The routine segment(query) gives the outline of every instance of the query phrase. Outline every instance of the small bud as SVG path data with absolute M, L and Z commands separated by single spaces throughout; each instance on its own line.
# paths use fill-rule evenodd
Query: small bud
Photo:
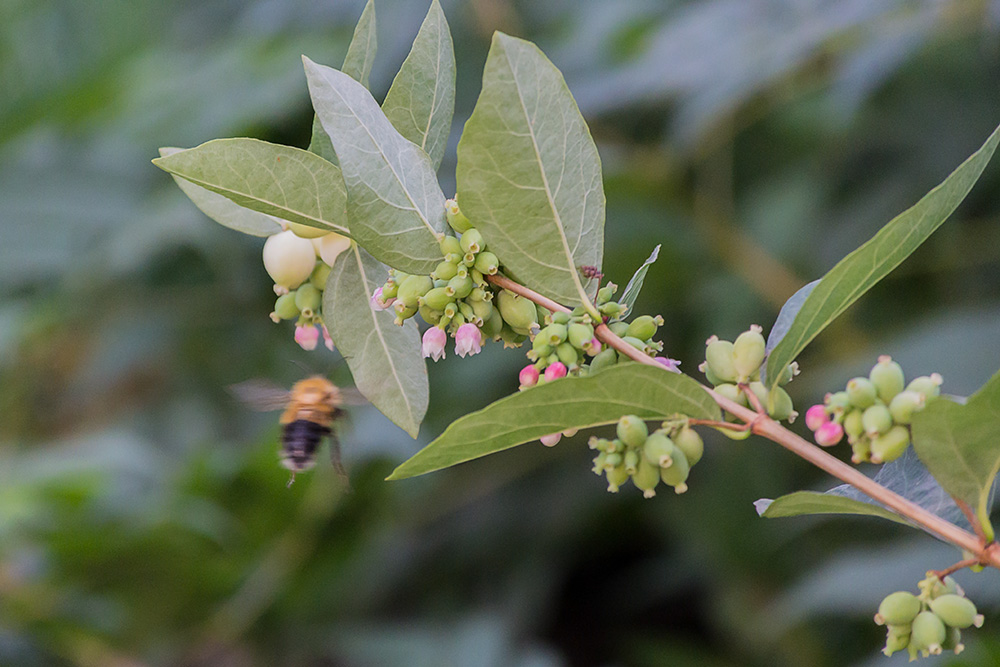
M 690 466 L 692 467 L 700 461 L 704 452 L 704 444 L 700 435 L 693 429 L 685 425 L 672 439 L 675 445 L 685 456 Z
M 422 341 L 422 354 L 424 358 L 430 358 L 435 361 L 445 358 L 445 346 L 447 342 L 447 333 L 442 329 L 436 326 L 430 328 L 423 334 Z
M 311 351 L 315 349 L 317 345 L 320 333 L 316 327 L 311 325 L 301 325 L 296 327 L 294 335 L 295 342 L 301 346 L 303 350 Z
M 266 270 L 276 285 L 289 289 L 295 289 L 310 277 L 316 262 L 316 255 L 312 244 L 309 240 L 298 237 L 292 231 L 285 231 L 268 237 L 263 248 L 263 262 Z
M 967 598 L 954 594 L 944 594 L 930 601 L 929 605 L 931 609 L 946 625 L 960 629 L 964 629 L 972 626 L 981 627 L 985 618 L 978 612 L 974 603 Z
M 910 436 L 909 429 L 905 426 L 897 424 L 893 426 L 881 435 L 871 439 L 871 462 L 876 463 L 882 463 L 891 461 L 896 459 L 904 453 L 910 442 Z
M 897 591 L 885 597 L 879 605 L 878 612 L 875 617 L 875 622 L 879 625 L 910 625 L 922 609 L 921 603 L 918 597 L 906 591 Z
M 851 405 L 856 408 L 865 409 L 875 404 L 877 396 L 877 392 L 875 386 L 868 378 L 862 377 L 857 377 L 852 379 L 847 383 L 846 392 Z
M 893 419 L 887 407 L 881 404 L 875 404 L 866 409 L 862 415 L 862 423 L 866 434 L 871 438 L 888 431 L 893 426 Z
M 751 329 L 739 335 L 733 345 L 733 364 L 740 380 L 746 380 L 758 371 L 766 353 L 766 342 L 762 334 L 762 328 L 758 325 L 752 325 Z
M 608 483 L 608 491 L 612 493 L 617 493 L 622 485 L 629 479 L 628 473 L 622 461 L 612 466 L 606 468 L 606 476 Z M 621 455 L 608 455 L 608 460 L 614 457 L 621 458 Z
M 889 410 L 895 422 L 902 424 L 911 424 L 913 413 L 921 411 L 925 405 L 925 395 L 914 391 L 905 390 L 896 394 L 889 404 Z
M 858 464 L 870 460 L 871 448 L 871 440 L 865 435 L 863 435 L 851 442 L 852 450 L 852 462 Z
M 900 365 L 887 355 L 883 355 L 878 358 L 878 362 L 872 369 L 869 376 L 870 380 L 875 387 L 879 399 L 888 404 L 899 392 L 903 391 L 905 384 L 904 374 Z
M 321 324 L 320 327 L 325 347 L 332 352 L 335 348 L 334 342 L 325 324 Z
M 648 430 L 644 421 L 636 415 L 627 415 L 620 418 L 617 424 L 617 435 L 627 446 L 637 448 L 643 446 L 648 436 Z
M 565 377 L 567 373 L 567 367 L 561 362 L 557 362 L 550 365 L 544 370 L 544 377 L 547 382 L 550 382 L 557 379 Z
M 461 324 L 455 334 L 455 350 L 457 355 L 463 358 L 468 355 L 473 355 L 477 354 L 481 351 L 482 335 L 478 327 L 471 323 Z
M 559 432 L 551 434 L 545 435 L 539 438 L 540 442 L 547 447 L 553 447 L 561 440 L 562 434 Z
M 824 424 L 830 421 L 830 417 L 826 410 L 825 406 L 819 404 L 811 406 L 806 412 L 805 417 L 806 426 L 812 431 L 815 431 Z
M 896 652 L 906 649 L 909 644 L 911 636 L 911 628 L 909 623 L 902 625 L 889 625 L 887 635 L 886 645 L 883 649 L 883 654 L 890 657 Z
M 446 210 L 446 218 L 448 223 L 452 229 L 461 234 L 466 232 L 473 226 L 469 220 L 461 211 L 458 205 L 457 199 L 448 199 L 445 204 Z
M 734 344 L 728 341 L 718 339 L 715 335 L 707 340 L 706 353 L 706 360 L 712 373 L 723 382 L 730 383 L 737 382 L 738 374 L 734 364 Z
M 841 391 L 832 393 L 826 395 L 825 399 L 825 403 L 831 410 L 834 416 L 841 415 L 852 407 L 849 395 L 846 391 Z
M 815 441 L 821 446 L 826 447 L 830 447 L 839 443 L 843 436 L 843 429 L 840 423 L 829 421 L 820 426 L 815 432 Z
M 591 357 L 596 357 L 602 350 L 602 342 L 597 338 L 595 337 L 583 344 L 583 349 L 586 354 Z
M 663 366 L 668 370 L 675 373 L 681 373 L 679 366 L 681 361 L 661 356 L 657 356 L 653 358 L 655 361 Z
M 940 387 L 943 382 L 942 376 L 936 372 L 929 376 L 923 376 L 916 378 L 907 385 L 906 390 L 916 392 L 924 395 L 925 399 L 928 401 L 940 395 Z

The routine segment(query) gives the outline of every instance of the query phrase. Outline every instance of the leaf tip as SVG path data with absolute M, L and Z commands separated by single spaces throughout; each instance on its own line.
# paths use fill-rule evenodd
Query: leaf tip
M 766 512 L 773 502 L 773 499 L 763 498 L 753 502 L 754 507 L 757 512 L 759 517 L 765 517 Z

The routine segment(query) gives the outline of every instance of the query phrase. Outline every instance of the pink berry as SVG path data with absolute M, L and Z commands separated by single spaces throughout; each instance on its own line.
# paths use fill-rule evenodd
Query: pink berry
M 818 444 L 824 447 L 830 447 L 839 443 L 843 436 L 843 427 L 837 422 L 828 421 L 820 426 L 815 433 L 815 439 Z
M 550 365 L 545 369 L 544 376 L 546 381 L 551 381 L 567 376 L 567 367 L 561 362 L 557 362 Z
M 519 372 L 519 378 L 520 386 L 525 388 L 534 386 L 538 381 L 540 374 L 539 370 L 533 365 L 527 365 Z
M 823 404 L 812 405 L 806 412 L 805 421 L 808 428 L 814 432 L 822 426 L 830 421 L 830 417 Z

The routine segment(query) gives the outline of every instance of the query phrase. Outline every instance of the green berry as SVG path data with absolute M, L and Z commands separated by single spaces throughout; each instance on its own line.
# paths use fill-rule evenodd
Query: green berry
M 550 323 L 555 323 L 567 325 L 571 324 L 571 315 L 568 313 L 560 311 L 551 313 L 549 316 Z
M 764 384 L 758 381 L 749 382 L 749 388 L 760 403 L 760 404 L 766 408 L 768 404 L 768 393 Z
M 882 404 L 876 404 L 865 409 L 862 415 L 862 423 L 866 434 L 871 438 L 888 431 L 893 426 L 893 420 L 891 414 L 886 406 Z
M 878 362 L 872 369 L 869 376 L 870 380 L 875 387 L 879 399 L 888 404 L 899 392 L 903 391 L 905 384 L 904 374 L 900 365 L 887 355 L 878 357 Z
M 647 436 L 642 445 L 644 457 L 651 463 L 660 467 L 669 466 L 679 451 L 670 438 L 660 431 L 657 431 Z
M 602 351 L 591 360 L 590 364 L 590 371 L 592 374 L 609 367 L 616 365 L 618 361 L 617 353 L 613 348 L 609 348 Z
M 707 340 L 706 353 L 706 360 L 710 369 L 716 377 L 724 382 L 730 383 L 737 382 L 738 374 L 734 364 L 734 344 L 728 341 L 718 339 L 715 335 Z
M 844 432 L 847 434 L 849 442 L 853 442 L 864 434 L 864 428 L 862 418 L 863 410 L 859 409 L 853 409 L 845 415 L 843 422 Z
M 748 406 L 748 400 L 746 396 L 736 384 L 723 383 L 715 387 L 715 391 L 721 395 L 743 406 Z
M 877 396 L 877 391 L 874 384 L 867 378 L 863 377 L 857 377 L 852 379 L 847 383 L 846 392 L 851 405 L 857 408 L 865 409 L 875 404 Z
M 922 606 L 919 598 L 911 593 L 904 591 L 897 591 L 886 596 L 879 605 L 878 612 L 875 617 L 875 622 L 880 625 L 898 626 L 911 624 L 921 610 Z
M 919 651 L 926 651 L 933 655 L 941 654 L 942 645 L 947 635 L 945 625 L 941 619 L 933 611 L 923 611 L 916 616 L 912 624 L 911 635 L 911 645 Z
M 281 320 L 292 320 L 299 316 L 300 311 L 295 302 L 295 291 L 279 296 L 276 300 L 274 308 L 274 316 Z
M 499 312 L 496 308 L 492 308 L 489 317 L 483 317 L 484 321 L 481 330 L 487 338 L 491 338 L 495 340 L 500 337 L 503 326 L 503 320 Z
M 627 415 L 620 418 L 617 424 L 617 435 L 626 445 L 637 448 L 643 446 L 649 434 L 645 422 L 640 418 L 634 415 Z
M 907 385 L 906 391 L 914 391 L 924 395 L 925 399 L 928 401 L 940 395 L 940 387 L 942 383 L 942 378 L 940 374 L 935 373 L 929 376 L 923 376 L 916 378 Z
M 448 281 L 448 285 L 445 289 L 449 291 L 451 296 L 457 299 L 463 299 L 470 295 L 474 285 L 472 279 L 467 275 L 463 277 L 457 275 Z
M 827 395 L 825 399 L 825 404 L 831 408 L 833 414 L 836 415 L 842 414 L 853 407 L 847 391 L 839 391 Z
M 608 325 L 609 329 L 617 336 L 622 337 L 627 336 L 628 324 L 624 322 L 619 321 L 617 322 L 613 322 Z
M 733 344 L 733 365 L 740 380 L 746 380 L 759 370 L 766 353 L 766 342 L 762 334 L 762 327 L 753 324 L 750 329 L 737 337 Z
M 579 365 L 579 351 L 568 342 L 564 342 L 555 347 L 555 352 L 559 360 L 569 368 L 572 368 Z
M 441 261 L 434 270 L 431 275 L 435 280 L 444 280 L 446 281 L 454 278 L 457 273 L 457 264 L 445 261 Z
M 430 290 L 422 297 L 418 298 L 418 305 L 425 305 L 436 310 L 443 311 L 449 303 L 454 302 L 454 297 L 448 294 L 447 288 L 443 287 L 435 287 Z
M 472 310 L 475 316 L 484 322 L 491 317 L 495 309 L 491 301 L 478 300 L 474 300 L 470 302 L 467 298 L 467 303 L 471 303 Z
M 925 398 L 923 394 L 913 391 L 905 390 L 898 393 L 894 396 L 889 404 L 889 409 L 894 421 L 900 424 L 911 424 L 913 413 L 921 411 L 925 404 Z
M 979 614 L 974 603 L 967 598 L 954 594 L 944 594 L 930 601 L 929 605 L 931 610 L 947 625 L 959 629 L 964 629 L 974 625 L 981 628 L 983 622 L 983 616 Z
M 767 406 L 769 416 L 778 421 L 787 420 L 793 421 L 796 415 L 791 397 L 782 387 L 777 386 L 770 393 L 768 402 L 764 404 Z
M 795 376 L 799 374 L 799 367 L 798 363 L 793 361 L 783 369 L 778 381 L 778 385 L 785 385 L 792 381 Z
M 402 326 L 404 321 L 415 315 L 417 312 L 417 307 L 405 307 L 402 303 L 397 301 L 394 305 L 394 309 L 396 313 L 395 324 Z
M 871 439 L 871 461 L 875 463 L 883 463 L 897 459 L 904 453 L 910 442 L 910 436 L 909 429 L 905 426 L 897 424 L 893 426 L 884 433 Z
M 617 290 L 617 284 L 609 283 L 598 290 L 596 297 L 596 304 L 599 306 L 609 302 Z
M 908 623 L 904 625 L 890 625 L 888 628 L 886 644 L 882 652 L 887 656 L 891 656 L 896 652 L 907 648 L 910 642 L 911 636 L 911 625 Z
M 958 628 L 948 627 L 946 639 L 942 644 L 942 649 L 946 651 L 952 651 L 957 655 L 963 652 L 965 647 L 961 642 L 961 632 Z
M 625 483 L 629 478 L 629 474 L 623 463 L 618 463 L 610 467 L 606 467 L 606 476 L 608 483 L 608 491 L 612 493 L 617 493 L 621 485 Z M 610 462 L 613 457 L 622 458 L 619 454 L 610 454 L 606 456 L 606 461 Z
M 705 375 L 707 380 L 714 386 L 721 384 L 723 384 L 723 381 L 715 375 L 707 361 L 703 361 L 697 368 Z
M 425 304 L 418 305 L 418 312 L 423 320 L 429 324 L 434 325 L 438 325 L 443 317 L 443 310 L 432 308 Z
M 521 347 L 528 338 L 526 334 L 522 334 L 516 331 L 507 324 L 506 321 L 503 321 L 499 335 L 504 344 L 504 348 L 514 348 Z
M 464 252 L 458 239 L 454 236 L 446 235 L 440 240 L 439 245 L 443 256 L 454 255 L 462 256 Z
M 685 456 L 680 450 L 675 448 L 671 464 L 665 467 L 661 467 L 660 474 L 663 482 L 673 487 L 676 493 L 679 494 L 686 492 L 687 488 L 686 481 L 689 475 L 690 469 L 690 465 Z
M 446 219 L 450 226 L 458 233 L 464 233 L 472 227 L 472 223 L 469 220 L 461 211 L 458 205 L 456 195 L 456 199 L 450 199 L 446 201 Z
M 661 476 L 659 466 L 651 463 L 643 457 L 639 457 L 636 470 L 632 477 L 634 485 L 642 491 L 645 498 L 651 498 L 655 496 L 655 487 L 659 484 Z
M 628 336 L 624 336 L 622 340 L 641 352 L 645 353 L 645 348 L 646 346 L 644 342 L 636 338 Z M 622 361 L 626 361 L 630 359 L 626 354 L 619 352 L 619 359 Z
M 573 322 L 567 326 L 567 340 L 577 349 L 583 350 L 585 344 L 589 344 L 594 339 L 594 329 L 592 325 Z M 555 321 L 553 324 L 557 324 Z
M 535 338 L 543 338 L 546 342 L 554 347 L 566 341 L 567 335 L 567 325 L 553 323 L 540 330 Z
M 852 442 L 851 441 L 852 451 L 852 461 L 857 464 L 870 460 L 871 450 L 871 441 L 869 437 L 865 435 L 863 435 Z
M 418 304 L 418 299 L 426 294 L 429 290 L 433 288 L 433 281 L 429 276 L 409 275 L 400 285 L 397 294 L 397 302 L 402 304 L 405 308 L 416 308 Z
M 310 284 L 321 291 L 325 289 L 327 279 L 331 271 L 331 267 L 320 260 L 316 265 L 309 279 Z
M 462 233 L 460 243 L 463 253 L 478 253 L 484 248 L 485 244 L 481 233 L 476 228 L 471 228 Z
M 313 312 L 319 310 L 322 304 L 322 292 L 310 283 L 304 283 L 295 291 L 295 304 L 301 313 L 309 309 Z
M 634 337 L 643 340 L 649 340 L 655 336 L 659 325 L 663 324 L 663 318 L 658 316 L 655 318 L 649 315 L 643 315 L 634 319 L 627 327 L 626 335 Z
M 613 319 L 622 316 L 627 312 L 627 308 L 625 305 L 615 302 L 609 302 L 600 306 L 598 309 L 601 314 Z
M 506 290 L 500 290 L 495 299 L 495 304 L 504 320 L 516 334 L 527 333 L 530 328 L 537 323 L 537 314 L 534 302 Z
M 693 466 L 701 460 L 704 452 L 704 445 L 703 440 L 699 434 L 693 429 L 685 425 L 672 439 L 675 445 L 685 456 L 690 466 Z
M 638 468 L 639 464 L 641 458 L 638 451 L 634 449 L 629 449 L 624 453 L 623 460 L 626 471 L 633 476 L 633 482 L 635 483 L 634 477 Z
M 487 251 L 482 251 L 476 256 L 474 266 L 480 272 L 485 275 L 493 275 L 497 273 L 498 269 L 499 261 L 497 257 L 494 253 Z
M 399 284 L 394 280 L 390 278 L 382 287 L 382 299 L 389 299 L 394 298 L 397 296 Z

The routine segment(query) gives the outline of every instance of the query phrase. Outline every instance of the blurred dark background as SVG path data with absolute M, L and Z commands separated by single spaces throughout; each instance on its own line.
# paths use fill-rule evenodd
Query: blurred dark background
M 490 346 L 478 357 L 433 365 L 431 411 L 417 443 L 369 407 L 356 409 L 342 437 L 355 491 L 344 496 L 327 462 L 289 488 L 276 459 L 277 418 L 248 412 L 225 387 L 258 376 L 289 385 L 310 369 L 350 382 L 335 353 L 298 350 L 289 328 L 267 320 L 274 295 L 260 261 L 262 241 L 227 230 L 207 220 L 151 162 L 159 146 L 191 146 L 216 137 L 248 136 L 305 147 L 312 117 L 299 54 L 338 66 L 363 0 L 1 0 L 0 17 L 0 664 L 20 666 L 421 666 L 544 667 L 564 665 L 857 666 L 900 664 L 877 654 L 883 634 L 870 620 L 881 597 L 960 557 L 929 536 L 871 519 L 757 519 L 753 500 L 835 483 L 768 442 L 712 439 L 685 495 L 644 500 L 631 486 L 612 496 L 592 473 L 583 433 L 551 450 L 532 444 L 423 478 L 386 484 L 383 477 L 455 418 L 515 390 L 522 354 Z M 440 178 L 447 194 L 454 190 L 454 144 L 475 100 L 491 32 L 498 29 L 536 41 L 563 72 L 590 124 L 603 159 L 608 202 L 606 273 L 622 285 L 656 243 L 664 244 L 637 307 L 664 316 L 666 349 L 694 374 L 709 334 L 732 338 L 753 322 L 769 327 L 785 297 L 826 270 L 935 185 L 982 143 L 1000 120 L 1000 2 L 993 0 L 442 1 L 454 32 L 459 69 L 456 126 Z M 912 375 L 940 371 L 950 394 L 970 394 L 1000 367 L 1000 166 L 994 162 L 950 223 L 818 339 L 800 359 L 804 372 L 789 388 L 801 410 L 889 353 Z M 423 0 L 378 0 L 379 53 L 371 84 L 383 96 L 428 6 Z M 988 614 L 985 629 L 968 633 L 966 652 L 937 664 L 1000 665 L 1000 586 L 996 571 L 959 577 Z

